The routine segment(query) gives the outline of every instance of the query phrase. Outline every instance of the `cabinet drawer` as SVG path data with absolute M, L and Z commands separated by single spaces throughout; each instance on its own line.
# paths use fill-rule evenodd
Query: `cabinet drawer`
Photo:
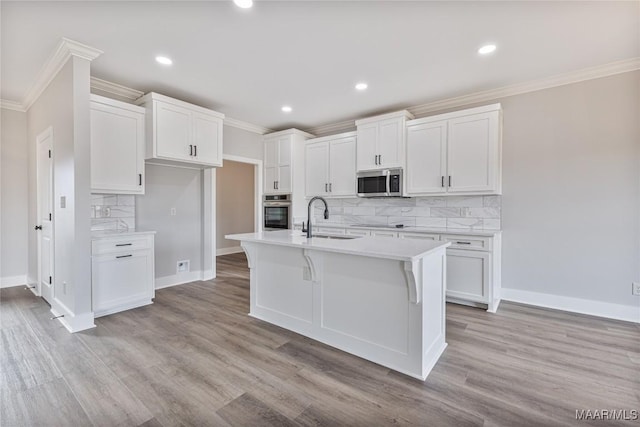
M 129 236 L 126 238 L 117 238 L 101 239 L 92 241 L 92 255 L 97 255 L 121 252 L 128 252 L 145 249 L 150 249 L 152 246 L 152 238 L 148 236 Z
M 372 230 L 371 232 L 371 236 L 376 237 L 382 237 L 397 238 L 399 233 L 398 232 L 383 230 Z
M 407 232 L 403 232 L 399 234 L 399 238 L 408 239 L 429 240 L 438 241 L 440 240 L 440 236 L 437 234 L 419 233 Z
M 487 251 L 492 251 L 492 238 L 490 237 L 469 236 L 459 235 L 442 235 L 442 240 L 451 242 L 451 248 L 464 249 Z
M 314 226 L 314 232 L 330 234 L 343 235 L 345 234 L 345 229 L 343 228 L 321 227 L 319 227 L 315 228 Z
M 360 236 L 370 236 L 371 234 L 370 230 L 364 229 L 347 229 L 346 232 L 347 235 Z

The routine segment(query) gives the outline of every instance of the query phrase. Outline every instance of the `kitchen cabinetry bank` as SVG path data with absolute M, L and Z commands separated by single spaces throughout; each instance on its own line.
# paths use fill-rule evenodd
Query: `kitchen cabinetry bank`
M 354 226 L 333 225 L 319 225 L 314 227 L 314 232 L 342 235 L 383 237 L 417 240 L 427 240 L 447 242 L 452 243 L 447 249 L 447 301 L 467 305 L 486 307 L 487 311 L 495 313 L 501 300 L 500 292 L 501 286 L 501 232 L 488 230 L 484 231 L 470 231 L 455 229 L 443 229 L 418 227 L 394 228 L 370 228 Z M 301 231 L 301 225 L 294 225 L 294 230 Z
M 147 232 L 93 232 L 92 237 L 92 304 L 95 317 L 102 316 L 150 304 L 155 295 L 154 278 L 154 231 Z
M 223 133 L 223 126 L 224 114 L 175 99 L 159 94 L 151 92 L 138 99 L 135 103 L 142 106 L 146 109 L 146 140 L 145 159 L 151 163 L 177 165 L 199 168 L 222 167 Z
M 226 239 L 239 240 L 247 256 L 250 273 L 250 315 L 290 330 L 416 378 L 425 379 L 445 349 L 445 294 L 446 248 L 451 243 L 438 241 L 411 241 L 398 239 L 392 242 L 377 238 L 363 237 L 346 240 L 334 240 L 317 237 L 308 239 L 300 233 L 290 230 L 229 235 Z

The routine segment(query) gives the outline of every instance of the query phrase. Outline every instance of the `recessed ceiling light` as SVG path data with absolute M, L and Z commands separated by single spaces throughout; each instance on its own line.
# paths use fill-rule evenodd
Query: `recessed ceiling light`
M 489 44 L 481 47 L 478 51 L 478 53 L 484 55 L 489 54 L 495 51 L 496 49 L 496 45 L 490 44 Z
M 292 112 L 292 107 L 286 105 L 281 108 L 281 109 L 283 112 L 288 113 Z
M 368 84 L 363 82 L 355 84 L 355 87 L 357 90 L 362 91 L 366 90 L 368 88 Z
M 163 65 L 172 65 L 173 61 L 169 58 L 164 56 L 158 56 L 155 58 L 157 62 Z
M 244 9 L 251 8 L 253 5 L 253 1 L 251 0 L 233 0 L 236 5 L 237 6 Z

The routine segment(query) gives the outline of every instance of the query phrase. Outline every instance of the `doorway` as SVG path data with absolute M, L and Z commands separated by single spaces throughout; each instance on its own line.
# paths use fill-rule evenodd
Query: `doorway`
M 40 294 L 50 305 L 54 296 L 53 278 L 54 246 L 53 219 L 53 128 L 49 128 L 36 137 L 36 151 L 37 190 L 36 213 L 37 217 L 35 228 L 38 234 L 37 240 L 38 246 L 37 252 L 38 264 L 38 290 Z
M 225 239 L 224 236 L 230 234 L 255 232 L 262 229 L 262 218 L 261 201 L 262 193 L 260 183 L 261 161 L 232 156 L 224 156 L 224 166 L 216 171 L 216 256 L 242 252 L 238 242 Z

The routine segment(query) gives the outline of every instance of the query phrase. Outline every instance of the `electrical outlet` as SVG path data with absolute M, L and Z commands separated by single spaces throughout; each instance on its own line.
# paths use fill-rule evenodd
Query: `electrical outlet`
M 66 281 L 64 282 L 63 283 L 63 294 L 65 294 L 66 296 L 67 292 L 67 285 Z
M 640 282 L 633 282 L 632 285 L 632 295 L 639 296 L 640 296 Z
M 103 208 L 103 216 L 106 217 L 110 217 L 111 215 L 111 211 L 110 207 L 106 206 L 104 207 Z
M 174 207 L 170 209 L 170 216 L 176 216 L 176 208 Z
M 190 270 L 190 260 L 185 260 L 181 261 L 178 261 L 177 264 L 177 273 L 182 273 L 189 272 Z

